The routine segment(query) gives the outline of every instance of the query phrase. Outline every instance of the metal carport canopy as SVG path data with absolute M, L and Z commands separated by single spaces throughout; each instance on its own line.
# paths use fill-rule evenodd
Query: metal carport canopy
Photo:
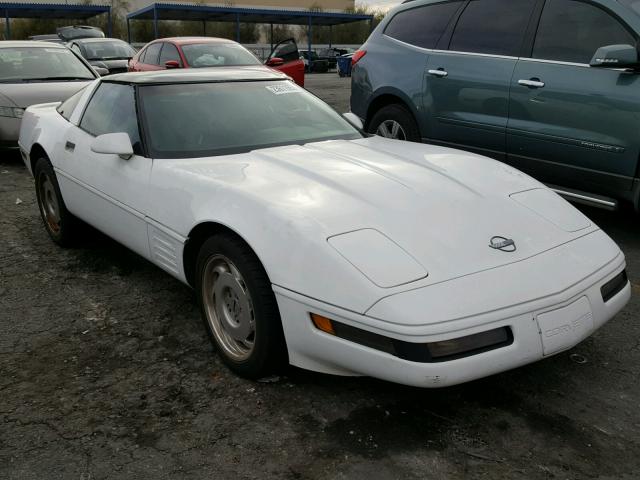
M 112 25 L 111 20 L 111 7 L 107 5 L 73 4 L 35 3 L 6 3 L 2 2 L 0 5 L 0 14 L 5 20 L 5 35 L 6 39 L 10 39 L 10 18 L 48 18 L 77 20 L 79 19 L 84 20 L 101 14 L 106 13 L 108 17 L 108 30 L 107 35 L 111 36 Z
M 155 3 L 127 15 L 127 21 L 129 41 L 131 41 L 129 20 L 154 20 L 154 38 L 158 38 L 157 21 L 162 20 L 171 20 L 229 22 L 236 22 L 236 36 L 239 40 L 239 23 L 248 23 L 307 25 L 310 30 L 312 25 L 323 26 L 331 26 L 362 21 L 373 22 L 373 16 L 369 15 L 335 12 L 320 12 L 296 10 L 250 8 L 200 5 L 184 4 Z

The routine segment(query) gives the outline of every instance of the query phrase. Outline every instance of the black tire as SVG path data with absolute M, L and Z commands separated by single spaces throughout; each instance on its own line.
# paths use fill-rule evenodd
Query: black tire
M 397 104 L 390 104 L 379 109 L 372 117 L 368 125 L 367 131 L 372 134 L 378 134 L 378 130 L 381 125 L 386 122 L 397 122 L 400 126 L 403 134 L 396 139 L 414 142 L 421 142 L 420 132 L 412 114 L 403 105 Z
M 78 233 L 81 223 L 77 218 L 68 211 L 62 197 L 57 179 L 53 168 L 48 159 L 43 157 L 38 159 L 34 168 L 34 173 L 37 203 L 46 231 L 54 242 L 63 247 L 69 247 L 76 244 L 78 237 Z
M 244 378 L 257 379 L 276 372 L 288 363 L 286 347 L 279 311 L 271 283 L 263 266 L 251 248 L 237 236 L 229 233 L 222 233 L 209 238 L 201 247 L 197 258 L 195 288 L 203 320 L 208 333 L 222 360 L 233 371 Z M 238 271 L 249 294 L 254 320 L 253 346 L 246 358 L 238 358 L 229 352 L 228 341 L 224 338 L 229 333 L 218 334 L 214 325 L 217 321 L 218 326 L 225 323 L 218 315 L 211 315 L 221 300 L 215 298 L 212 277 L 210 270 L 211 263 L 229 261 Z M 238 308 L 237 317 L 245 313 L 240 300 L 232 304 Z

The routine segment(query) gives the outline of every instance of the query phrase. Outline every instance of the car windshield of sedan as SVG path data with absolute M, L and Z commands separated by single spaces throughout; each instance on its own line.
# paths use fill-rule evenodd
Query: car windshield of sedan
M 95 77 L 89 68 L 82 63 L 71 51 L 65 48 L 57 48 L 52 46 L 51 48 L 45 47 L 28 47 L 0 48 L 0 82 L 11 83 L 40 81 L 93 80 Z
M 136 52 L 130 45 L 125 42 L 117 40 L 105 40 L 103 41 L 98 41 L 84 42 L 84 47 L 88 60 L 128 59 L 134 56 Z
M 188 158 L 240 153 L 262 148 L 335 139 L 353 139 L 362 138 L 362 134 L 324 102 L 288 80 L 276 81 L 263 81 L 142 86 L 138 90 L 150 154 L 156 158 Z
M 220 66 L 233 66 L 256 65 L 261 64 L 259 60 L 252 54 L 240 45 L 231 43 L 203 43 L 199 44 L 186 44 L 181 47 L 184 55 L 189 66 L 196 68 Z

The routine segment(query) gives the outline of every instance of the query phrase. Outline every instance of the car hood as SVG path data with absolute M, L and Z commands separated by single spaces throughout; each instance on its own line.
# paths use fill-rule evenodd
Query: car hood
M 521 261 L 598 229 L 584 215 L 534 179 L 502 163 L 480 156 L 452 149 L 371 137 L 353 141 L 331 141 L 258 150 L 243 155 L 176 161 L 174 167 L 215 183 L 223 182 L 268 205 L 290 221 L 304 226 L 307 235 L 310 222 L 316 225 L 316 234 L 322 236 L 329 249 L 333 248 L 332 237 L 350 232 L 365 230 L 376 234 L 354 237 L 351 242 L 339 241 L 338 245 L 348 244 L 345 259 L 357 266 L 350 256 L 358 239 L 365 239 L 360 249 L 366 250 L 394 243 L 422 266 L 427 275 L 417 274 L 409 280 L 426 285 Z M 496 236 L 513 239 L 516 247 L 502 250 L 490 247 L 491 239 Z M 413 263 L 412 272 L 420 272 Z
M 26 108 L 31 105 L 50 102 L 63 101 L 94 80 L 89 81 L 42 82 L 29 82 L 14 84 L 0 84 L 0 95 L 10 101 L 16 106 L 22 108 Z

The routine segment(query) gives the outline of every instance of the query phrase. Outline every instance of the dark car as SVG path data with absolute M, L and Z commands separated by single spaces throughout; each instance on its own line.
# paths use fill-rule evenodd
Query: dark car
M 333 48 L 320 49 L 318 53 L 319 58 L 327 61 L 329 68 L 337 68 L 337 58 L 343 55 L 348 54 L 353 52 L 349 49 Z
M 320 59 L 317 53 L 312 51 L 311 53 L 308 51 L 301 51 L 300 54 L 304 62 L 305 67 L 305 71 L 309 72 L 322 73 L 326 73 L 329 68 L 329 62 L 325 59 Z
M 86 25 L 74 25 L 70 26 L 66 26 L 57 28 L 56 33 L 61 40 L 68 42 L 75 39 L 82 38 L 104 38 L 105 34 L 100 28 Z
M 72 41 L 67 44 L 69 48 L 84 58 L 91 64 L 96 67 L 106 68 L 110 74 L 127 72 L 128 68 L 128 62 L 136 53 L 135 49 L 128 43 L 118 39 L 110 38 L 80 38 Z
M 637 46 L 640 35 L 640 0 L 414 0 L 398 6 L 388 14 L 353 58 L 351 108 L 364 122 L 368 132 L 414 141 L 422 141 L 474 151 L 506 162 L 549 184 L 566 198 L 614 209 L 620 199 L 632 202 L 638 209 L 640 194 L 640 64 Z

